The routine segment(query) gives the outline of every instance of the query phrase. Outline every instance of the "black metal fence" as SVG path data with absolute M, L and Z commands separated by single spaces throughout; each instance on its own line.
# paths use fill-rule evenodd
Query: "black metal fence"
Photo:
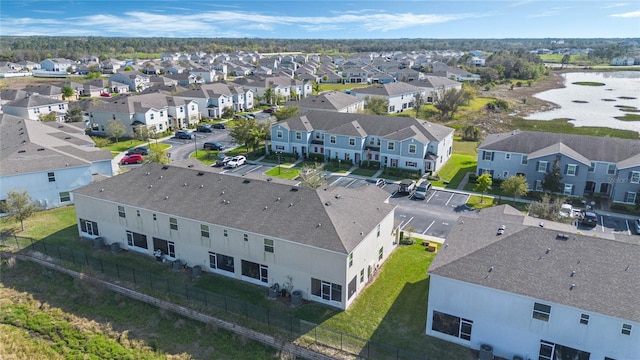
M 119 264 L 97 257 L 82 251 L 55 244 L 24 237 L 0 235 L 0 245 L 6 247 L 24 249 L 38 252 L 50 257 L 81 267 L 88 267 L 103 274 L 108 278 L 134 284 L 152 289 L 156 292 L 170 296 L 176 296 L 228 314 L 234 315 L 288 333 L 297 338 L 302 345 L 319 345 L 339 350 L 357 357 L 370 359 L 421 360 L 430 360 L 427 355 L 404 350 L 394 346 L 361 338 L 344 332 L 335 330 L 276 311 L 223 295 L 215 293 L 192 286 L 182 281 L 157 275 L 150 272 Z

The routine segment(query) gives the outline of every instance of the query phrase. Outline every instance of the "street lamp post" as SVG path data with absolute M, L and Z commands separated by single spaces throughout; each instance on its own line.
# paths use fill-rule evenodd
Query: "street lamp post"
M 281 171 L 281 156 L 282 152 L 278 151 L 276 153 L 278 160 L 278 175 L 280 175 Z
M 193 135 L 195 151 L 195 155 L 197 159 L 198 154 L 197 141 L 197 137 L 194 133 Z

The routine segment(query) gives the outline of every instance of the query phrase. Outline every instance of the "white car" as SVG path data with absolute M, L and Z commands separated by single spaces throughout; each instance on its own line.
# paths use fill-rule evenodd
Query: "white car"
M 231 159 L 231 160 L 227 162 L 226 167 L 233 168 L 243 165 L 246 163 L 246 158 L 243 156 L 236 156 Z
M 640 235 L 640 218 L 634 221 L 636 233 L 639 235 Z

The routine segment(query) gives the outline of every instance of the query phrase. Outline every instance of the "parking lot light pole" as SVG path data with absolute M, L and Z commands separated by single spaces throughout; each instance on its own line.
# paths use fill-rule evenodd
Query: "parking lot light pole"
M 194 133 L 193 135 L 195 151 L 195 155 L 197 159 L 198 154 L 197 141 L 197 137 Z
M 280 175 L 281 171 L 281 156 L 282 152 L 278 151 L 276 153 L 278 160 L 278 175 Z

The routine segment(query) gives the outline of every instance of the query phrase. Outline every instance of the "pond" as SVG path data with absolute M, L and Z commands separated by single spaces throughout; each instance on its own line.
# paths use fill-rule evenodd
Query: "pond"
M 549 90 L 535 95 L 537 98 L 557 104 L 559 108 L 554 110 L 536 113 L 529 115 L 524 119 L 539 120 L 550 120 L 562 118 L 567 118 L 576 126 L 594 126 L 636 131 L 640 132 L 640 121 L 626 121 L 615 119 L 626 114 L 634 114 L 640 116 L 640 72 L 630 71 L 620 71 L 618 72 L 579 72 L 563 74 L 565 88 Z M 602 83 L 588 85 L 584 83 Z M 628 111 L 635 108 L 636 112 Z

